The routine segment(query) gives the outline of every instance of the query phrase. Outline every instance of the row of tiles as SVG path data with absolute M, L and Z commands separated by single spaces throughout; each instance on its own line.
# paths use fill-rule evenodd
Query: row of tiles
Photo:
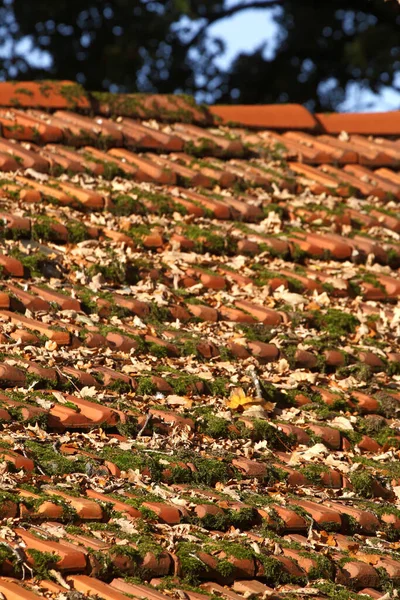
M 0 370 L 2 388 L 22 388 L 26 386 L 28 379 L 38 392 L 29 397 L 4 393 L 0 393 L 1 417 L 2 422 L 11 424 L 16 413 L 20 422 L 38 419 L 50 429 L 62 431 L 68 429 L 83 430 L 104 425 L 115 427 L 131 422 L 142 427 L 144 418 L 141 412 L 129 407 L 129 400 L 120 402 L 121 411 L 114 406 L 114 393 L 133 393 L 142 401 L 158 391 L 163 399 L 171 397 L 172 407 L 175 395 L 185 393 L 198 400 L 208 392 L 207 385 L 199 378 L 193 377 L 190 381 L 181 379 L 178 374 L 170 373 L 164 379 L 161 373 L 130 377 L 109 367 L 99 365 L 86 372 L 60 363 L 55 367 L 43 367 L 40 363 L 20 358 L 16 355 L 6 363 L 1 363 Z M 330 392 L 323 386 L 312 385 L 312 391 L 280 396 L 276 394 L 278 402 L 292 406 L 312 412 L 326 406 L 327 413 L 339 404 L 348 414 L 363 415 L 375 415 L 377 427 L 384 428 L 393 442 L 397 439 L 396 428 L 390 429 L 392 422 L 376 415 L 387 414 L 388 409 L 397 407 L 400 397 L 396 390 L 388 388 L 381 396 L 353 389 L 346 395 Z M 155 404 L 155 408 L 149 409 L 152 428 L 156 427 L 162 432 L 177 426 L 195 431 L 196 416 L 182 416 L 170 409 L 164 411 Z M 340 431 L 329 426 L 321 427 L 317 420 L 310 430 L 332 449 L 349 449 L 348 438 L 341 436 Z M 292 435 L 299 444 L 310 445 L 313 439 L 301 428 L 278 421 L 278 426 L 288 435 Z M 76 395 L 82 387 L 110 394 L 111 403 L 102 405 L 90 399 Z M 381 444 L 374 441 L 367 435 L 357 436 L 356 445 L 360 450 L 380 452 Z M 240 430 L 229 428 L 227 422 L 221 421 L 222 431 L 228 430 L 239 437 Z M 176 401 L 180 404 L 192 406 L 193 401 L 177 396 Z M 240 423 L 252 429 L 254 422 L 241 419 Z M 227 386 L 222 392 L 225 396 L 229 390 Z
M 128 355 L 178 358 L 190 355 L 199 358 L 203 362 L 228 356 L 233 360 L 246 360 L 252 357 L 260 364 L 274 363 L 284 358 L 293 369 L 307 369 L 312 371 L 331 372 L 338 370 L 344 379 L 346 373 L 351 374 L 364 366 L 367 373 L 395 373 L 399 370 L 400 360 L 400 351 L 376 350 L 362 345 L 346 346 L 346 351 L 327 349 L 318 350 L 310 344 L 309 350 L 302 349 L 305 344 L 294 339 L 286 346 L 279 348 L 277 344 L 243 338 L 238 341 L 232 340 L 219 347 L 213 342 L 200 341 L 188 335 L 177 339 L 149 334 L 133 333 L 133 329 L 128 326 L 123 326 L 104 335 L 100 331 L 86 332 L 78 338 L 76 325 L 68 327 L 75 332 L 71 335 L 67 329 L 55 329 L 63 324 L 56 321 L 51 326 L 25 317 L 9 317 L 16 325 L 11 332 L 0 336 L 1 342 L 6 346 L 15 343 L 22 347 L 40 345 L 44 342 L 37 335 L 44 335 L 47 340 L 46 345 L 48 349 L 69 346 L 75 349 L 82 347 L 89 349 L 104 350 L 108 349 Z M 23 385 L 28 379 L 23 369 L 4 363 L 0 365 L 0 386 Z M 95 370 L 97 375 L 103 378 L 106 385 L 112 385 L 118 380 L 129 388 L 138 388 L 138 383 L 130 377 L 112 369 L 98 366 Z M 163 377 L 153 375 L 149 384 L 150 388 L 163 393 L 173 393 L 175 384 L 169 382 Z M 71 371 L 70 375 L 87 384 L 94 385 L 93 378 Z M 196 389 L 198 393 L 207 394 L 208 387 L 199 383 Z M 42 375 L 38 374 L 41 378 L 57 381 L 57 378 L 44 376 L 44 372 L 52 369 L 44 369 Z M 188 383 L 187 391 L 192 392 L 192 385 Z M 4 311 L 0 314 L 4 320 Z M 33 367 L 27 372 L 34 372 Z M 331 341 L 333 347 L 336 341 Z
M 152 126 L 126 118 L 120 118 L 115 121 L 98 117 L 91 118 L 66 111 L 58 111 L 52 115 L 35 111 L 0 111 L 0 123 L 4 140 L 17 140 L 39 144 L 64 143 L 69 146 L 95 145 L 101 148 L 123 146 L 163 152 L 179 152 L 186 148 L 195 154 L 215 156 L 240 156 L 244 154 L 271 155 L 279 159 L 297 158 L 300 162 L 350 164 L 398 166 L 400 162 L 400 147 L 399 142 L 380 137 L 371 138 L 355 135 L 338 138 L 326 135 L 314 136 L 301 132 L 289 131 L 283 134 L 267 131 L 249 133 L 241 129 L 203 129 L 193 125 L 175 124 L 166 128 Z
M 134 598 L 140 600 L 164 600 L 174 598 L 185 598 L 189 600 L 207 600 L 211 597 L 221 597 L 225 600 L 243 600 L 243 594 L 249 594 L 256 597 L 270 596 L 274 598 L 285 598 L 291 591 L 299 598 L 307 597 L 307 589 L 302 596 L 300 586 L 292 585 L 282 586 L 282 592 L 273 589 L 257 580 L 247 581 L 237 581 L 231 589 L 212 582 L 202 584 L 202 592 L 194 591 L 181 586 L 176 581 L 176 588 L 166 594 L 159 591 L 155 588 L 138 584 L 119 578 L 114 578 L 109 584 L 95 578 L 82 575 L 68 577 L 64 587 L 50 580 L 32 581 L 25 581 L 23 585 L 11 578 L 0 577 L 0 590 L 6 600 L 34 600 L 38 598 L 57 599 L 59 593 L 61 598 L 65 597 L 66 590 L 71 590 L 77 600 L 85 598 L 107 600 L 127 600 L 127 598 Z M 383 596 L 383 592 L 370 588 L 364 588 L 357 592 L 365 598 L 370 597 L 375 600 Z M 320 595 L 313 595 L 317 600 L 321 600 L 326 597 L 322 591 Z M 162 585 L 162 580 L 154 578 L 154 585 Z
M 60 320 L 52 314 L 51 302 L 62 310 L 74 312 L 76 317 L 83 313 L 79 299 L 37 286 L 31 286 L 31 293 L 8 283 L 7 292 L 0 292 L 1 314 L 2 323 L 10 323 L 13 327 L 1 334 L 2 343 L 6 344 L 15 339 L 22 345 L 35 345 L 41 343 L 40 335 L 53 342 L 54 347 L 65 346 L 103 349 L 108 348 L 124 353 L 149 353 L 159 356 L 180 357 L 190 352 L 204 360 L 213 360 L 228 350 L 233 359 L 246 359 L 252 356 L 261 364 L 277 361 L 281 357 L 289 356 L 294 368 L 321 369 L 321 359 L 325 366 L 334 369 L 357 363 L 365 364 L 375 371 L 391 370 L 391 363 L 398 365 L 400 357 L 397 351 L 387 346 L 385 351 L 362 347 L 350 342 L 342 352 L 329 347 L 318 353 L 318 349 L 312 350 L 296 349 L 299 342 L 294 337 L 289 345 L 286 341 L 282 346 L 249 337 L 236 341 L 234 336 L 220 347 L 210 340 L 204 341 L 192 336 L 189 330 L 160 332 L 154 327 L 139 329 L 125 322 L 105 331 L 101 326 L 85 326 L 74 320 Z M 198 304 L 187 304 L 186 308 L 175 304 L 163 309 L 162 319 L 174 322 L 178 319 L 183 325 L 195 319 L 215 324 L 219 320 L 251 326 L 258 323 L 272 327 L 286 326 L 290 321 L 290 314 L 243 300 L 236 300 L 235 307 L 219 307 L 218 311 L 210 306 Z M 151 318 L 152 305 L 141 301 L 113 295 L 114 303 L 101 297 L 93 301 L 93 308 L 105 318 L 115 308 L 121 308 L 132 316 L 136 316 L 142 319 Z M 371 318 L 370 322 L 372 337 L 382 315 L 379 308 L 364 304 Z M 22 382 L 25 378 L 23 371 L 5 369 L 0 378 L 4 381 Z M 40 311 L 41 316 L 27 317 L 23 314 L 25 310 Z M 304 314 L 311 324 L 316 323 L 316 316 L 312 312 Z M 385 319 L 390 318 L 390 311 L 386 311 Z M 47 317 L 48 313 L 53 316 L 51 322 Z
M 244 594 L 249 594 L 255 597 L 271 596 L 273 598 L 285 598 L 290 592 L 300 598 L 307 597 L 308 589 L 302 594 L 301 586 L 291 585 L 283 585 L 280 590 L 275 590 L 256 580 L 250 581 L 237 581 L 231 589 L 219 585 L 212 582 L 202 584 L 203 591 L 199 593 L 183 588 L 176 581 L 176 588 L 167 595 L 154 588 L 150 588 L 120 579 L 114 579 L 109 585 L 94 578 L 83 576 L 70 577 L 67 590 L 73 586 L 75 596 L 80 593 L 79 600 L 85 598 L 94 598 L 104 600 L 126 600 L 126 598 L 133 598 L 155 600 L 162 600 L 181 597 L 191 600 L 206 600 L 211 597 L 221 597 L 225 600 L 242 600 Z M 50 581 L 31 582 L 27 581 L 22 589 L 18 589 L 15 580 L 8 578 L 0 578 L 2 592 L 7 600 L 34 600 L 39 597 L 55 599 L 57 593 L 64 594 L 65 588 Z M 357 593 L 365 598 L 371 598 L 375 600 L 383 596 L 384 592 L 371 588 L 364 588 Z M 320 595 L 313 595 L 317 600 L 321 600 L 327 597 L 322 590 Z M 162 581 L 154 578 L 154 585 L 162 585 Z
M 346 261 L 351 261 L 356 257 L 357 264 L 366 262 L 372 254 L 375 262 L 397 268 L 400 258 L 400 244 L 393 240 L 388 232 L 398 233 L 400 229 L 400 218 L 371 207 L 368 213 L 341 204 L 339 214 L 334 214 L 327 209 L 307 205 L 290 208 L 288 212 L 291 219 L 287 226 L 285 222 L 279 235 L 260 233 L 254 228 L 238 223 L 228 228 L 204 223 L 198 226 L 188 223 L 171 224 L 167 227 L 146 221 L 138 222 L 128 218 L 106 227 L 95 226 L 88 220 L 66 219 L 62 223 L 53 211 L 28 218 L 5 212 L 0 213 L 2 224 L 0 231 L 3 236 L 16 240 L 49 242 L 63 244 L 93 240 L 123 244 L 133 250 L 148 250 L 160 252 L 164 249 L 179 249 L 184 252 L 253 256 L 265 251 L 297 262 L 300 254 L 314 259 Z M 3 254 L 1 260 L 5 273 L 17 277 L 25 276 L 20 262 Z M 387 274 L 378 273 L 377 276 L 389 297 L 397 295 L 395 279 Z M 245 285 L 252 283 L 252 277 L 242 277 L 221 265 L 216 269 L 240 284 Z M 334 226 L 340 230 L 351 229 L 349 236 L 328 230 L 321 232 L 315 229 L 322 221 L 325 227 Z M 199 267 L 196 272 L 206 287 L 214 287 L 207 280 L 206 274 Z M 115 203 L 109 207 L 112 212 L 125 207 L 125 198 L 120 202 L 117 196 Z M 369 234 L 370 228 L 380 228 L 380 239 Z M 211 206 L 212 199 L 196 195 L 199 203 L 203 201 Z M 301 276 L 308 277 L 305 269 L 293 274 L 301 282 Z M 170 203 L 177 206 L 186 201 L 175 197 Z M 298 226 L 300 222 L 306 224 L 310 230 L 300 231 Z M 318 282 L 313 285 L 305 285 L 306 289 L 319 289 Z M 242 213 L 256 210 L 242 205 Z M 187 278 L 196 277 L 195 268 L 192 274 L 188 271 Z M 185 287 L 191 287 L 188 278 L 186 283 L 182 282 Z M 285 211 L 285 205 L 280 205 L 277 210 Z M 223 288 L 227 285 L 220 281 L 217 285 Z M 269 214 L 274 213 L 276 207 L 272 206 Z M 352 223 L 360 227 L 353 230 Z M 369 290 L 363 288 L 364 296 Z
M 247 142 L 241 143 L 239 136 L 233 141 L 211 132 L 205 133 L 199 128 L 186 134 L 184 140 L 174 135 L 147 128 L 150 133 L 140 132 L 146 126 L 139 124 L 131 124 L 139 130 L 136 143 L 122 138 L 111 143 L 101 143 L 95 135 L 83 134 L 80 127 L 81 137 L 54 140 L 56 136 L 47 135 L 42 147 L 33 142 L 17 142 L 14 135 L 11 139 L 0 138 L 1 170 L 14 171 L 20 168 L 33 168 L 40 172 L 63 170 L 75 173 L 87 171 L 93 174 L 106 175 L 107 163 L 127 176 L 146 181 L 154 181 L 164 184 L 174 184 L 178 178 L 203 187 L 210 187 L 216 183 L 224 187 L 230 187 L 237 181 L 268 187 L 274 180 L 286 184 L 297 173 L 304 175 L 317 173 L 310 165 L 320 165 L 325 174 L 325 179 L 320 175 L 323 185 L 343 193 L 343 183 L 364 194 L 374 193 L 376 187 L 381 195 L 380 186 L 387 187 L 389 192 L 398 193 L 398 175 L 388 168 L 396 169 L 400 163 L 400 143 L 377 138 L 372 141 L 361 136 L 352 136 L 349 141 L 341 141 L 329 136 L 313 137 L 292 132 L 281 135 L 268 132 L 241 135 Z M 253 158 L 247 161 L 240 158 L 251 143 Z M 147 155 L 136 154 L 131 150 L 138 148 L 148 150 Z M 218 157 L 224 154 L 229 157 L 237 157 L 225 162 Z M 382 167 L 374 173 L 377 180 L 368 168 Z M 371 185 L 363 186 L 358 176 Z M 169 152 L 163 155 L 156 154 L 155 151 Z M 153 142 L 150 136 L 161 138 Z M 74 146 L 83 147 L 79 152 Z M 65 142 L 66 146 L 55 142 Z M 124 124 L 124 131 L 129 129 Z M 112 148 L 106 152 L 107 146 Z
M 268 285 L 271 292 L 282 288 L 304 293 L 319 294 L 328 290 L 335 298 L 359 296 L 365 300 L 394 300 L 399 296 L 400 282 L 395 276 L 396 271 L 387 267 L 369 268 L 354 264 L 351 276 L 342 277 L 334 271 L 322 273 L 317 262 L 313 265 L 292 267 L 290 263 L 281 264 L 278 271 L 273 265 L 255 264 L 247 270 L 248 276 L 237 272 L 217 259 L 196 266 L 182 266 L 178 274 L 165 267 L 152 267 L 151 262 L 136 263 L 132 260 L 132 267 L 138 269 L 137 278 L 157 282 L 171 289 L 202 289 L 206 291 L 230 290 L 234 285 L 244 291 Z M 263 244 L 264 250 L 279 251 L 284 255 L 291 251 L 295 260 L 299 249 L 306 255 L 323 260 L 331 258 L 349 261 L 356 249 L 359 262 L 373 255 L 383 264 L 399 260 L 399 251 L 395 244 L 378 244 L 363 236 L 347 238 L 334 234 L 302 234 L 296 231 L 289 240 L 253 235 L 260 243 L 244 239 L 237 241 L 233 237 L 232 242 L 241 254 L 255 255 Z M 214 304 L 217 310 L 201 313 L 201 303 L 182 305 L 182 298 L 175 297 L 176 311 L 182 308 L 181 314 L 176 313 L 173 317 L 183 321 L 190 320 L 190 314 L 208 321 L 227 320 L 250 323 L 259 321 L 265 324 L 276 325 L 285 320 L 274 310 L 245 299 L 233 300 L 231 309 Z M 0 263 L 4 276 L 27 279 L 40 268 L 32 260 L 31 253 L 11 249 L 11 255 L 0 254 Z M 158 231 L 144 235 L 139 227 L 137 237 L 135 226 L 129 230 L 132 236 L 106 229 L 107 237 L 130 247 L 136 237 L 136 245 L 142 245 L 144 250 L 170 249 Z M 171 235 L 170 242 L 172 246 L 177 242 L 180 247 L 190 251 L 196 250 L 196 243 L 202 245 L 206 251 L 213 250 L 213 242 L 218 239 L 217 232 L 212 231 L 210 239 L 208 230 L 199 228 L 195 235 L 204 233 L 204 245 L 199 238 L 195 241 L 180 234 Z M 72 302 L 68 295 L 33 284 L 33 292 L 47 302 L 54 302 L 67 309 L 80 310 L 81 306 L 78 299 Z M 141 302 L 114 292 L 111 301 L 139 316 L 145 316 L 150 310 Z M 101 272 L 111 287 L 119 282 L 104 258 L 104 265 L 94 269 L 92 262 L 83 260 L 79 256 L 81 268 L 87 268 L 91 276 Z M 47 218 L 45 222 L 37 221 L 35 225 L 46 227 L 49 241 L 68 233 L 67 227 L 56 221 Z M 10 281 L 6 287 L 26 307 L 34 307 L 33 298 L 28 292 Z M 8 309 L 12 304 L 11 298 L 3 296 L 2 308 Z M 97 305 L 105 314 L 109 306 L 105 301 Z M 14 222 L 25 222 L 30 226 L 28 219 L 17 217 Z M 32 243 L 37 252 L 46 247 Z M 44 253 L 40 260 L 52 262 Z M 40 302 L 41 310 L 46 310 L 45 305 Z M 55 253 L 52 259 L 62 258 Z
M 391 499 L 390 491 L 374 479 L 374 499 L 363 503 L 361 498 L 348 502 L 336 500 L 334 494 L 323 501 L 319 498 L 302 494 L 303 486 L 323 496 L 327 490 L 354 490 L 347 476 L 343 485 L 338 485 L 339 473 L 334 470 L 324 472 L 321 482 L 310 482 L 302 472 L 286 466 L 275 459 L 273 468 L 286 470 L 286 484 L 292 494 L 283 501 L 266 499 L 265 503 L 254 506 L 250 503 L 252 498 L 248 494 L 248 502 L 230 500 L 220 496 L 212 489 L 194 488 L 192 484 L 169 484 L 167 473 L 179 469 L 197 472 L 194 464 L 171 460 L 161 476 L 162 491 L 175 495 L 175 502 L 155 496 L 135 494 L 129 491 L 114 493 L 108 493 L 90 488 L 84 491 L 53 484 L 47 475 L 39 476 L 43 483 L 42 487 L 19 488 L 2 498 L 1 515 L 3 519 L 21 519 L 23 523 L 35 523 L 39 526 L 42 521 L 51 520 L 58 523 L 77 523 L 110 522 L 110 533 L 118 515 L 128 519 L 147 519 L 149 523 L 173 526 L 181 523 L 201 527 L 208 531 L 226 533 L 232 527 L 247 532 L 263 526 L 273 532 L 306 534 L 312 518 L 315 529 L 371 537 L 376 536 L 378 531 L 390 533 L 390 539 L 398 539 L 400 535 L 400 515 L 387 500 Z M 84 460 L 91 466 L 91 478 L 121 477 L 121 472 L 112 461 L 101 459 L 93 453 L 65 446 L 62 454 Z M 246 467 L 252 461 L 242 458 L 232 460 L 230 474 L 241 472 L 247 477 L 247 481 L 256 480 L 260 490 L 265 479 L 270 489 L 274 488 L 271 477 L 251 474 Z M 25 469 L 24 484 L 31 482 L 27 459 L 18 461 L 16 452 L 2 449 L 2 458 L 19 470 Z M 167 560 L 167 572 L 153 572 L 154 576 L 171 575 L 172 561 Z M 92 467 L 90 461 L 97 461 L 103 466 Z M 146 467 L 142 468 L 142 474 L 146 478 Z M 126 472 L 122 472 L 122 479 L 128 478 Z M 84 562 L 80 570 L 86 569 Z M 38 547 L 42 552 L 47 549 Z
M 271 511 L 278 511 L 293 520 L 292 533 L 281 540 L 280 552 L 251 551 L 249 545 L 257 542 L 262 547 L 264 539 L 256 533 L 250 532 L 237 538 L 244 546 L 242 556 L 238 556 L 238 543 L 210 538 L 204 544 L 193 529 L 192 544 L 178 543 L 173 553 L 164 551 L 153 541 L 153 547 L 141 554 L 141 547 L 132 542 L 125 546 L 125 552 L 115 528 L 110 530 L 111 535 L 107 535 L 107 528 L 103 528 L 103 537 L 93 535 L 89 522 L 80 532 L 73 528 L 65 528 L 57 522 L 44 520 L 41 524 L 14 528 L 14 540 L 7 545 L 11 548 L 23 543 L 25 560 L 23 564 L 24 568 L 37 568 L 41 557 L 39 553 L 46 553 L 46 563 L 48 567 L 54 566 L 66 577 L 70 573 L 90 573 L 94 578 L 119 573 L 127 576 L 140 573 L 154 585 L 162 584 L 163 577 L 176 576 L 175 582 L 178 586 L 180 581 L 177 577 L 200 581 L 212 580 L 202 586 L 207 591 L 222 592 L 222 585 L 233 584 L 233 589 L 246 596 L 246 592 L 258 595 L 264 592 L 273 592 L 262 581 L 277 587 L 284 580 L 292 582 L 325 578 L 357 590 L 367 587 L 379 589 L 386 580 L 397 586 L 400 576 L 400 565 L 396 554 L 384 553 L 385 545 L 377 553 L 361 543 L 361 537 L 355 540 L 338 533 L 330 533 L 329 554 L 325 553 L 323 567 L 318 560 L 318 555 L 312 551 L 306 555 L 302 547 L 307 548 L 306 527 L 299 527 L 300 533 L 296 533 L 296 522 L 305 520 L 292 510 L 273 505 Z M 362 511 L 334 502 L 330 503 L 324 508 L 314 502 L 299 500 L 298 507 L 307 510 L 311 517 L 325 515 L 326 523 L 333 524 L 332 520 L 341 514 L 357 519 Z M 165 514 L 167 524 L 174 526 L 179 522 L 179 509 L 155 502 L 145 502 L 146 508 L 154 514 Z M 62 500 L 73 504 L 80 513 L 88 515 L 95 505 L 100 510 L 100 505 L 85 498 L 76 498 L 60 493 Z M 3 575 L 12 575 L 21 570 L 21 562 L 15 565 L 8 557 L 3 563 L 1 570 Z M 128 521 L 135 509 L 106 495 L 106 500 L 121 508 Z M 198 557 L 200 565 L 195 574 L 188 571 L 187 555 Z M 81 574 L 66 581 L 96 581 L 100 590 L 108 590 L 100 581 Z M 198 514 L 205 508 L 212 509 L 211 503 L 195 507 Z M 139 590 L 153 597 L 150 589 L 138 584 Z M 53 500 L 41 499 L 41 506 L 48 505 L 48 513 Z M 102 563 L 107 561 L 108 565 L 107 571 L 102 573 Z M 269 519 L 271 513 L 261 510 L 263 517 Z M 228 564 L 224 571 L 220 567 L 221 560 Z M 283 572 L 279 575 L 272 569 L 273 565 Z M 225 588 L 224 598 L 233 598 Z M 50 498 L 57 498 L 58 494 L 51 491 Z M 93 492 L 90 497 L 102 496 L 98 492 Z M 53 503 L 53 512 L 61 507 Z M 29 492 L 21 491 L 30 500 Z M 370 512 L 370 526 L 374 517 Z
M 324 131 L 328 133 L 339 134 L 344 131 L 359 134 L 392 136 L 400 134 L 400 111 L 368 114 L 322 114 L 312 115 L 300 104 L 290 104 L 249 106 L 239 105 L 206 107 L 197 105 L 192 97 L 181 95 L 141 94 L 116 94 L 104 92 L 88 92 L 76 82 L 66 81 L 2 82 L 0 88 L 0 106 L 16 109 L 23 108 L 50 110 L 65 109 L 108 116 L 120 115 L 137 119 L 155 119 L 168 122 L 178 121 L 206 125 L 222 123 L 228 124 L 233 123 L 252 128 L 308 130 Z

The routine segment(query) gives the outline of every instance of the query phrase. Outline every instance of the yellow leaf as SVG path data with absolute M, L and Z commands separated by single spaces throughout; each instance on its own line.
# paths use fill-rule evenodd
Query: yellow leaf
M 246 396 L 246 395 L 242 388 L 234 388 L 231 392 L 230 396 L 227 402 L 227 406 L 232 410 L 236 410 L 239 408 L 247 406 L 257 402 L 254 398 L 250 396 Z

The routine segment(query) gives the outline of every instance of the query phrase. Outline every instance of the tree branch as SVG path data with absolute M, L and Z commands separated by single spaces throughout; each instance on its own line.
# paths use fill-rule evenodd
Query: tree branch
M 233 16 L 242 11 L 250 9 L 263 9 L 282 5 L 282 0 L 255 0 L 247 4 L 241 3 L 209 16 L 201 17 L 207 19 L 207 23 L 205 23 L 193 37 L 191 40 L 184 45 L 185 48 L 191 46 L 199 40 L 209 26 L 222 19 Z

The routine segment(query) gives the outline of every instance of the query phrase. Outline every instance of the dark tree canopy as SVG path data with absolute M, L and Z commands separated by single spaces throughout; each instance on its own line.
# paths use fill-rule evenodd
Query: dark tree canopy
M 75 79 L 91 90 L 149 91 L 197 93 L 197 97 L 206 101 L 248 103 L 300 102 L 315 110 L 333 110 L 344 100 L 349 85 L 355 82 L 377 93 L 385 86 L 400 87 L 400 6 L 396 0 L 253 0 L 221 1 L 203 0 L 55 0 L 4 0 L 0 12 L 0 66 L 2 79 Z M 215 61 L 224 49 L 224 42 L 210 33 L 211 25 L 250 7 L 257 9 L 262 20 L 269 10 L 279 26 L 278 39 L 268 40 L 254 52 L 240 54 L 228 70 L 222 70 Z M 275 42 L 273 58 L 265 58 L 265 44 Z

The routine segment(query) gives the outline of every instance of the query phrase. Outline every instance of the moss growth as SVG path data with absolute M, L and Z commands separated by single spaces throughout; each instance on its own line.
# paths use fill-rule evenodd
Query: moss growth
M 363 498 L 371 498 L 374 496 L 373 489 L 374 479 L 372 475 L 368 471 L 360 469 L 350 474 L 350 481 L 353 486 L 356 493 Z
M 136 197 L 126 194 L 120 194 L 113 197 L 113 204 L 110 210 L 113 214 L 120 216 L 128 216 L 134 214 L 138 215 L 142 215 L 146 214 L 145 208 Z
M 358 319 L 354 315 L 335 309 L 329 309 L 324 313 L 317 311 L 313 311 L 311 319 L 312 325 L 318 329 L 328 333 L 331 338 L 339 338 L 355 332 L 356 328 L 360 323 Z
M 350 376 L 350 375 L 356 378 L 358 381 L 367 383 L 371 381 L 373 377 L 373 372 L 372 368 L 368 365 L 364 363 L 358 363 L 351 365 L 337 369 L 336 376 L 338 379 L 342 378 L 346 378 Z
M 210 391 L 213 396 L 227 397 L 229 394 L 229 380 L 225 378 L 221 377 L 217 377 L 212 380 L 208 382 L 208 384 Z
M 203 228 L 197 225 L 188 225 L 183 231 L 183 235 L 195 242 L 195 252 L 200 253 L 211 252 L 218 255 L 223 254 L 229 249 L 229 241 L 226 235 L 222 235 L 220 230 L 216 228 Z
M 89 238 L 86 225 L 80 221 L 76 220 L 69 220 L 65 225 L 68 231 L 68 239 L 70 243 L 79 243 Z
M 272 332 L 272 327 L 265 325 L 261 323 L 256 323 L 247 325 L 241 324 L 236 328 L 243 333 L 248 341 L 258 341 L 266 343 L 269 343 L 274 336 L 276 334 Z
M 38 215 L 32 224 L 31 231 L 32 238 L 37 241 L 44 240 L 42 241 L 63 242 L 64 240 L 62 234 L 58 230 L 56 226 L 60 224 L 55 220 L 45 215 Z
M 136 394 L 141 395 L 154 395 L 157 390 L 156 386 L 153 382 L 151 377 L 147 376 L 141 376 L 138 381 L 138 385 L 136 389 Z
M 352 591 L 348 588 L 330 581 L 323 582 L 318 582 L 312 585 L 319 590 L 330 599 L 335 600 L 360 600 L 360 594 Z
M 14 248 L 8 253 L 12 256 L 18 260 L 23 264 L 24 268 L 28 271 L 30 276 L 35 277 L 41 277 L 45 270 L 47 265 L 54 265 L 55 269 L 62 272 L 60 265 L 55 261 L 49 259 L 47 255 L 40 251 L 38 251 L 32 254 L 26 254 L 21 252 Z
M 0 541 L 0 564 L 3 565 L 6 561 L 12 564 L 15 571 L 16 571 L 16 575 L 20 575 L 21 568 L 16 556 L 10 547 L 4 543 Z
M 196 554 L 201 550 L 199 546 L 191 542 L 182 542 L 178 544 L 176 553 L 179 560 L 182 573 L 184 580 L 189 583 L 199 583 L 207 572 L 207 567 Z
M 27 550 L 27 552 L 31 557 L 34 562 L 34 568 L 35 574 L 38 578 L 43 579 L 52 579 L 48 569 L 53 569 L 56 565 L 61 559 L 61 557 L 55 553 L 43 552 L 32 548 Z
M 69 473 L 85 473 L 89 460 L 83 457 L 75 458 L 71 460 L 56 452 L 50 444 L 41 444 L 30 440 L 25 443 L 26 448 L 32 456 L 35 464 L 39 465 L 46 475 L 57 475 Z
M 237 426 L 241 427 L 244 436 L 249 438 L 255 442 L 264 441 L 268 441 L 268 448 L 287 449 L 293 446 L 296 440 L 293 436 L 289 436 L 272 425 L 267 420 L 261 419 L 254 419 L 252 422 L 252 428 L 242 427 L 243 424 L 237 422 Z
M 90 266 L 87 272 L 88 276 L 92 277 L 100 273 L 108 283 L 126 284 L 126 272 L 124 267 L 120 261 L 116 260 L 107 264 L 95 264 Z
M 227 420 L 213 415 L 209 415 L 206 419 L 204 425 L 201 429 L 205 434 L 215 439 L 221 438 L 225 438 L 229 437 L 228 427 L 229 423 Z
M 329 472 L 329 468 L 323 465 L 315 463 L 309 463 L 299 471 L 313 484 L 320 486 L 322 485 L 321 478 L 322 475 Z

